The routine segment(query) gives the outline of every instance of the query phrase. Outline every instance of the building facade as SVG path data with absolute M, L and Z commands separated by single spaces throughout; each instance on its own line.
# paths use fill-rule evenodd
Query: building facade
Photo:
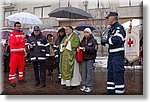
M 131 18 L 141 18 L 142 20 L 142 7 L 140 3 L 143 1 L 139 0 L 129 0 L 129 2 L 124 2 L 120 0 L 80 0 L 37 0 L 39 1 L 35 0 L 4 0 L 3 3 L 3 13 L 4 11 L 3 20 L 3 26 L 10 26 L 8 21 L 5 18 L 10 15 L 19 12 L 27 12 L 32 13 L 36 15 L 42 20 L 43 24 L 44 25 L 48 27 L 50 25 L 55 27 L 66 26 L 68 23 L 68 19 L 59 19 L 52 17 L 48 17 L 48 13 L 49 13 L 53 10 L 59 7 L 65 7 L 69 6 L 76 7 L 80 8 L 84 10 L 88 10 L 86 11 L 91 14 L 93 18 L 92 19 L 84 20 L 71 20 L 71 25 L 74 26 L 78 25 L 78 24 L 87 21 L 85 22 L 90 23 L 96 26 L 96 25 L 100 25 L 105 19 L 105 17 L 109 11 L 115 11 L 119 13 L 120 21 L 122 23 L 130 19 Z M 86 1 L 87 1 L 87 4 L 83 3 Z M 134 1 L 136 1 L 136 3 L 132 2 Z M 132 3 L 132 6 L 131 4 Z
M 12 26 L 13 23 L 5 19 L 8 16 L 15 13 L 20 12 L 27 12 L 32 13 L 36 15 L 42 20 L 43 24 L 42 26 L 43 26 L 48 29 L 52 27 L 57 30 L 58 28 L 63 27 L 64 27 L 70 24 L 71 25 L 74 27 L 81 23 L 89 23 L 95 26 L 95 28 L 100 30 L 100 35 L 103 31 L 103 27 L 104 29 L 106 25 L 107 26 L 105 18 L 107 14 L 111 11 L 115 11 L 118 12 L 119 16 L 119 22 L 122 23 L 134 18 L 139 19 L 143 19 L 143 11 L 142 13 L 143 7 L 142 0 L 97 0 L 37 0 L 39 1 L 35 0 L 3 0 L 2 5 L 3 11 L 2 9 L 3 15 L 2 15 L 3 20 L 2 21 L 4 27 L 8 27 Z M 82 9 L 86 11 L 91 14 L 93 18 L 87 19 L 86 20 L 82 19 L 74 20 L 76 19 L 70 19 L 72 20 L 67 19 L 63 19 L 51 17 L 48 16 L 49 13 L 53 10 L 60 7 L 69 7 L 67 6 L 76 7 Z M 100 47 L 98 53 L 99 51 L 98 56 L 103 56 L 107 55 L 107 48 L 102 46 L 98 46 Z

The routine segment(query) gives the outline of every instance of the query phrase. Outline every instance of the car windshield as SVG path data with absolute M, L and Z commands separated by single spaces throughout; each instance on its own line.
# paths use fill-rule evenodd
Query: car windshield
M 95 40 L 97 40 L 97 43 L 100 44 L 101 42 L 101 35 L 98 31 L 94 30 L 96 31 L 92 31 L 93 37 L 94 35 Z
M 1 34 L 2 39 L 7 39 L 9 35 L 10 31 L 2 31 Z

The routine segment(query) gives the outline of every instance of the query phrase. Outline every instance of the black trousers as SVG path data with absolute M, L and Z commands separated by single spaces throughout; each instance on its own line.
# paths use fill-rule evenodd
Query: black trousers
M 42 84 L 46 84 L 46 71 L 45 60 L 43 61 L 38 61 L 32 62 L 34 70 L 35 78 L 35 82 L 38 83 Z
M 4 56 L 4 72 L 9 72 L 10 71 L 9 64 L 10 60 L 10 56 Z
M 48 71 L 51 76 L 53 72 L 53 68 L 54 70 L 56 66 L 55 65 L 55 56 L 51 56 L 47 59 L 46 60 L 46 67 L 48 68 L 46 68 Z

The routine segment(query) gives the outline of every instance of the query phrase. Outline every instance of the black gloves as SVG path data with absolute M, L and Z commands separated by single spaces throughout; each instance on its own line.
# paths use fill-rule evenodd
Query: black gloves
M 105 39 L 101 39 L 101 43 L 104 47 L 105 45 L 108 41 Z
M 101 45 L 106 46 L 104 45 L 108 43 L 108 32 L 104 32 L 101 37 Z

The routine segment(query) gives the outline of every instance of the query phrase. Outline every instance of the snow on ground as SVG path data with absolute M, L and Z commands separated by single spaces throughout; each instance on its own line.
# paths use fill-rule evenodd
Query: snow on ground
M 107 68 L 107 64 L 108 58 L 107 56 L 103 57 L 96 57 L 94 65 L 96 68 Z M 132 66 L 125 66 L 126 69 L 133 69 L 131 68 L 136 69 L 142 69 L 144 67 L 140 65 L 134 65 Z

